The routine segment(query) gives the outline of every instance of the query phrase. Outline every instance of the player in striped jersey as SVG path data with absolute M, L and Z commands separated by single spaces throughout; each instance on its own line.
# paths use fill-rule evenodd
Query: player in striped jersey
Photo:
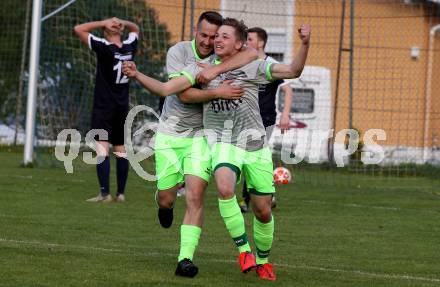
M 203 123 L 206 130 L 213 134 L 213 140 L 210 144 L 212 159 L 211 164 L 219 193 L 219 207 L 222 217 L 231 236 L 234 240 L 240 252 L 239 261 L 242 273 L 256 268 L 260 278 L 271 280 L 277 279 L 269 262 L 268 257 L 273 241 L 274 222 L 271 210 L 271 196 L 274 192 L 272 171 L 273 167 L 271 153 L 265 144 L 265 130 L 259 113 L 258 100 L 258 84 L 265 84 L 274 79 L 298 77 L 301 73 L 307 57 L 310 35 L 310 26 L 302 26 L 300 30 L 300 36 L 302 43 L 299 53 L 289 66 L 262 60 L 254 61 L 240 68 L 221 74 L 207 85 L 202 87 L 209 90 L 217 87 L 227 80 L 233 80 L 234 84 L 242 87 L 245 93 L 242 98 L 235 100 L 227 100 L 215 99 L 205 103 L 204 108 Z M 184 90 L 195 83 L 196 76 L 203 70 L 200 66 L 193 64 L 187 67 L 182 71 L 181 76 L 164 83 L 143 75 L 136 70 L 134 63 L 128 62 L 124 64 L 124 73 L 131 77 L 135 77 L 145 88 L 162 96 L 166 96 Z M 215 52 L 219 58 L 211 57 L 210 62 L 214 64 L 226 61 L 238 53 L 246 41 L 246 30 L 244 24 L 234 19 L 226 19 L 218 31 L 215 40 Z M 240 211 L 235 195 L 235 184 L 239 181 L 242 171 L 246 177 L 252 196 L 253 210 L 255 215 L 254 222 L 254 239 L 257 249 L 257 260 L 253 255 L 246 236 L 243 216 Z M 193 96 L 189 96 L 184 93 L 180 96 L 186 100 L 196 100 Z
M 284 94 L 284 107 L 280 118 L 279 127 L 282 132 L 289 129 L 290 119 L 290 112 L 293 96 L 293 92 L 289 85 L 283 84 L 285 80 L 278 79 L 266 84 L 260 84 L 258 93 L 260 113 L 263 123 L 267 133 L 266 137 L 269 142 L 276 120 L 276 108 L 275 104 L 276 100 L 276 95 L 279 85 Z M 268 38 L 267 32 L 263 29 L 259 27 L 253 27 L 248 30 L 247 45 L 257 50 L 259 54 L 259 59 L 261 59 L 277 63 L 277 61 L 265 53 L 265 48 Z M 241 211 L 245 212 L 249 209 L 250 197 L 247 187 L 246 181 L 244 179 L 242 193 L 243 197 L 239 203 Z M 276 206 L 275 196 L 272 199 L 272 209 Z

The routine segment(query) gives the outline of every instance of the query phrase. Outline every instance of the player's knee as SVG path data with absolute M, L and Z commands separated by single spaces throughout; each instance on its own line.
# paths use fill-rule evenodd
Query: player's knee
M 125 148 L 125 146 L 123 145 L 119 145 L 114 147 L 114 152 L 112 153 L 114 153 L 116 157 L 123 158 L 127 158 L 127 154 Z
M 218 186 L 218 192 L 219 198 L 224 200 L 229 199 L 233 197 L 235 193 L 233 192 L 235 192 L 234 188 L 226 186 Z
M 255 216 L 259 221 L 263 223 L 267 223 L 271 221 L 272 217 L 271 208 L 271 204 L 268 202 L 263 202 L 265 203 L 255 205 L 254 208 L 254 212 Z
M 169 209 L 173 207 L 174 203 L 174 200 L 167 198 L 159 198 L 158 200 L 158 204 L 160 208 L 165 208 Z
M 261 210 L 257 212 L 255 212 L 255 216 L 258 220 L 259 221 L 263 223 L 268 223 L 272 220 L 272 216 L 270 208 L 267 210 Z

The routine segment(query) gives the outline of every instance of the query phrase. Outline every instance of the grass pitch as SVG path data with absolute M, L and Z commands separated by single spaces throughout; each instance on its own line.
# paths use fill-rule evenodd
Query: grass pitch
M 4 149 L 0 153 L 0 286 L 339 286 L 440 286 L 440 195 L 440 184 L 436 181 L 432 190 L 416 187 L 426 185 L 426 178 L 412 179 L 410 188 L 402 178 L 392 178 L 383 183 L 381 189 L 379 178 L 369 177 L 370 182 L 378 181 L 374 188 L 364 185 L 344 185 L 345 178 L 327 172 L 294 170 L 294 183 L 277 189 L 278 206 L 274 211 L 276 228 L 274 244 L 271 255 L 278 278 L 277 283 L 263 282 L 253 273 L 244 275 L 240 273 L 236 258 L 238 254 L 219 215 L 214 184 L 209 185 L 205 203 L 205 222 L 199 246 L 194 259 L 200 271 L 194 280 L 174 276 L 179 246 L 179 229 L 184 210 L 184 201 L 180 198 L 175 209 L 175 220 L 171 229 L 165 230 L 158 225 L 153 197 L 156 183 L 143 181 L 131 170 L 127 186 L 127 201 L 122 204 L 90 204 L 84 200 L 99 193 L 94 166 L 88 166 L 78 160 L 74 164 L 74 174 L 68 174 L 61 168 L 20 168 L 22 154 Z M 252 214 L 245 214 L 248 236 L 252 238 Z M 115 167 L 112 160 L 112 192 L 115 190 Z M 332 178 L 332 185 L 325 179 L 321 184 L 319 178 Z M 352 182 L 358 175 L 350 175 Z M 151 162 L 146 166 L 152 170 Z

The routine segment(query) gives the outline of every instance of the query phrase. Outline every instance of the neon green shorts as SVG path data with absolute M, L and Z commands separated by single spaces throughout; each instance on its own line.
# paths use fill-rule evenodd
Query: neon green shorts
M 211 147 L 212 167 L 212 171 L 225 166 L 231 168 L 237 175 L 237 185 L 240 181 L 241 175 L 243 173 L 250 193 L 257 195 L 274 194 L 275 190 L 273 178 L 273 168 L 272 155 L 270 149 L 266 147 L 256 151 L 247 151 L 227 143 L 216 143 Z
M 206 138 L 202 137 L 184 138 L 172 136 L 160 133 L 157 133 L 155 140 L 155 158 L 156 166 L 157 187 L 159 190 L 163 190 L 171 188 L 180 183 L 184 183 L 184 175 L 195 175 L 208 183 L 211 175 L 211 161 L 209 149 Z

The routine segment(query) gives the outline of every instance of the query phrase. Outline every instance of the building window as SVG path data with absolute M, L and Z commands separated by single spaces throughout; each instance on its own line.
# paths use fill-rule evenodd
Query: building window
M 315 90 L 308 88 L 292 88 L 293 92 L 293 96 L 292 105 L 290 113 L 310 114 L 314 112 L 314 102 Z M 278 104 L 278 109 L 281 114 L 284 108 L 284 99 L 285 95 L 282 89 L 279 93 Z
M 279 62 L 282 63 L 284 59 L 284 53 L 275 53 L 267 52 L 266 54 Z

